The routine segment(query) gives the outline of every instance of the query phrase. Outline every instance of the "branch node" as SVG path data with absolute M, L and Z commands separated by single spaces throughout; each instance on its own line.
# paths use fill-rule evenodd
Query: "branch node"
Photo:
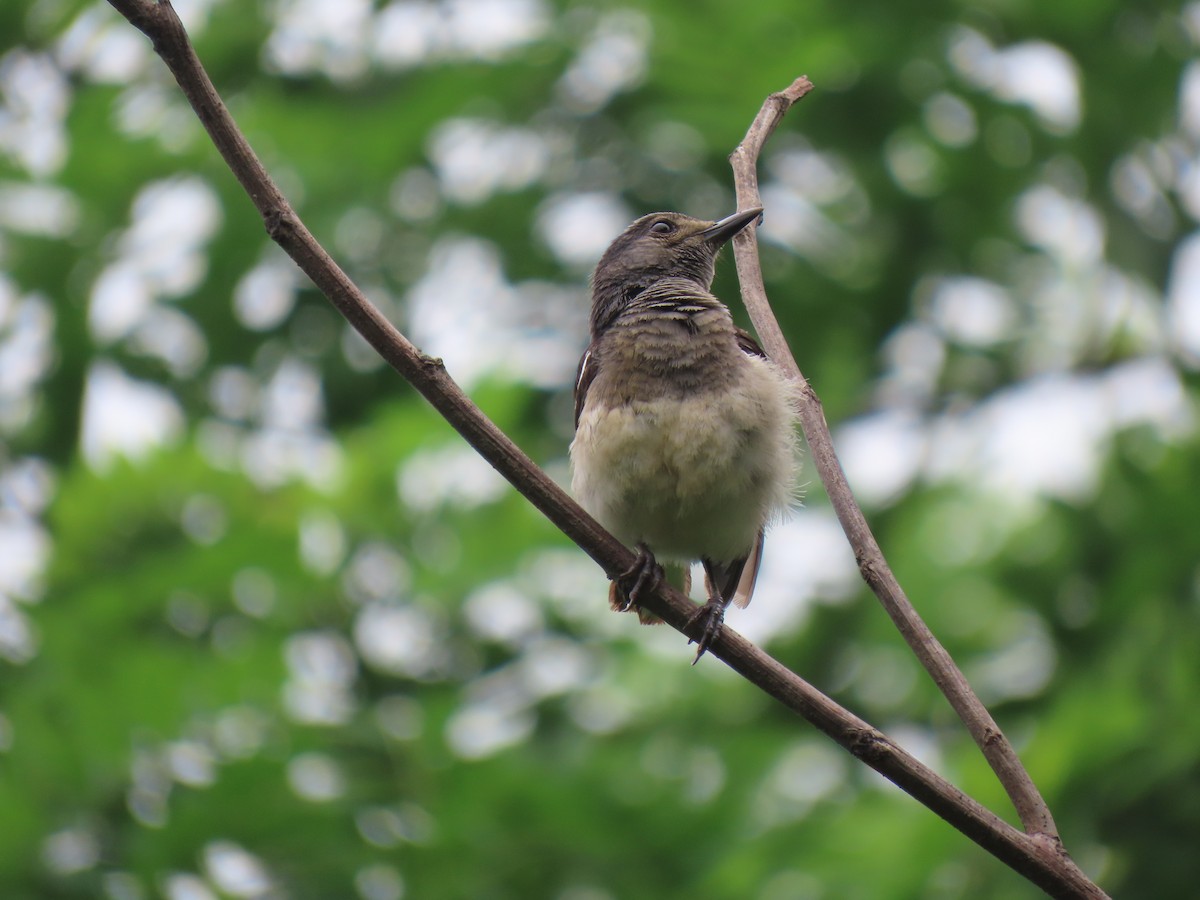
M 800 391 L 805 402 L 815 410 L 819 411 L 823 419 L 823 404 L 809 381 L 801 375 Z
M 271 239 L 278 243 L 287 236 L 295 233 L 297 224 L 294 212 L 286 206 L 275 206 L 263 213 L 263 219 L 266 232 Z
M 854 729 L 851 735 L 851 740 L 846 746 L 852 755 L 875 768 L 880 764 L 882 760 L 892 755 L 895 749 L 895 745 L 880 732 L 874 729 Z
M 885 563 L 878 557 L 870 552 L 866 554 L 856 554 L 856 559 L 861 576 L 866 584 L 875 592 L 884 583 L 887 576 L 884 571 Z

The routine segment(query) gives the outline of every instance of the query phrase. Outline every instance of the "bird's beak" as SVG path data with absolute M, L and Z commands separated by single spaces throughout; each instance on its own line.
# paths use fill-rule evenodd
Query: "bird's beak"
M 720 220 L 701 232 L 702 237 L 711 245 L 718 248 L 723 245 L 752 222 L 761 218 L 763 209 L 759 207 L 737 212 Z

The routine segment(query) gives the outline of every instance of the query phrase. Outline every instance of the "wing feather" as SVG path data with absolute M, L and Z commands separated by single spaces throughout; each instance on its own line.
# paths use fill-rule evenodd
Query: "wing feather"
M 748 332 L 740 328 L 735 328 L 735 335 L 739 348 L 745 353 L 750 356 L 754 356 L 766 359 L 767 355 L 755 338 Z
M 586 400 L 589 389 L 597 374 L 599 368 L 593 352 L 594 342 L 587 349 L 581 358 L 576 375 L 574 394 L 574 424 L 577 429 Z

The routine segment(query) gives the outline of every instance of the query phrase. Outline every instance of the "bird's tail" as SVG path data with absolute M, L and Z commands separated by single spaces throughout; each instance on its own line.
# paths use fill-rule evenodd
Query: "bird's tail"
M 760 567 L 764 540 L 764 533 L 761 528 L 747 556 L 728 563 L 720 563 L 705 559 L 704 564 L 707 590 L 710 596 L 718 592 L 722 600 L 727 604 L 732 603 L 741 609 L 748 606 L 754 591 Z

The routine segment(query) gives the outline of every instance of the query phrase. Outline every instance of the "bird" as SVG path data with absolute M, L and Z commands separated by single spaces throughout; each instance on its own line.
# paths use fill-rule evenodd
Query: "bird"
M 766 525 L 794 504 L 797 472 L 796 388 L 749 333 L 735 325 L 728 307 L 711 293 L 718 251 L 736 234 L 761 218 L 763 209 L 754 207 L 711 222 L 675 212 L 655 212 L 635 220 L 609 245 L 591 276 L 590 342 L 579 363 L 574 392 L 575 433 L 569 449 L 572 491 L 581 506 L 612 534 L 637 552 L 635 565 L 610 583 L 610 604 L 618 611 L 636 610 L 643 622 L 658 621 L 639 607 L 639 599 L 656 590 L 664 574 L 659 558 L 685 566 L 685 593 L 690 585 L 690 565 L 698 559 L 704 570 L 708 600 L 690 617 L 689 626 L 700 626 L 694 665 L 717 639 L 730 603 L 742 608 L 750 602 L 760 566 Z

